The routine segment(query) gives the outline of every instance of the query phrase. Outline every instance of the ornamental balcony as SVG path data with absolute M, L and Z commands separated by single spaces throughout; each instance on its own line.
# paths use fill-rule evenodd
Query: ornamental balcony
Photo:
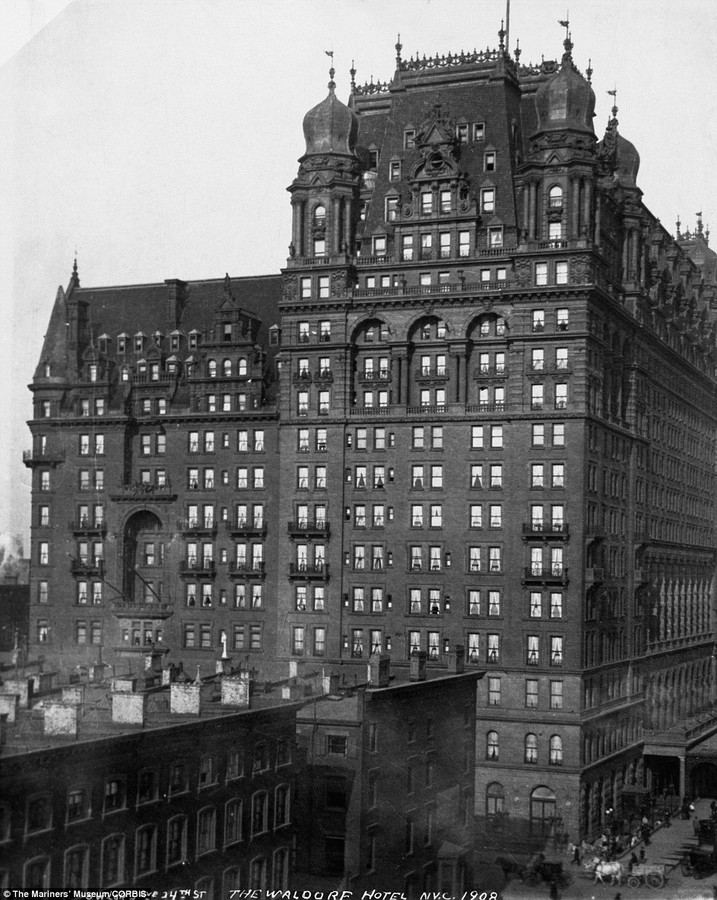
M 320 382 L 329 383 L 333 382 L 334 378 L 333 372 L 327 368 L 316 370 L 313 375 L 313 380 L 316 382 Z
M 267 524 L 264 522 L 256 522 L 248 520 L 240 520 L 233 524 L 227 523 L 227 530 L 232 537 L 264 537 L 267 533 Z
M 92 522 L 89 518 L 83 517 L 77 520 L 70 520 L 68 523 L 68 528 L 74 535 L 82 535 L 105 536 L 107 529 L 106 522 Z
M 23 464 L 29 468 L 41 465 L 49 465 L 56 466 L 66 461 L 66 450 L 27 450 L 23 452 Z
M 311 537 L 328 538 L 330 534 L 330 524 L 324 520 L 297 519 L 287 522 L 288 535 L 298 537 Z
M 75 557 L 71 558 L 70 570 L 73 575 L 100 576 L 104 575 L 104 560 L 99 557 Z
M 507 378 L 509 373 L 507 368 L 503 365 L 496 366 L 494 365 L 481 365 L 473 371 L 473 378 L 477 380 L 497 378 Z
M 311 372 L 307 369 L 302 369 L 292 374 L 292 382 L 295 384 L 309 384 L 312 380 L 312 376 Z
M 238 561 L 234 560 L 229 562 L 228 570 L 231 577 L 263 578 L 265 575 L 265 562 L 257 560 Z
M 450 376 L 447 366 L 423 366 L 414 371 L 414 381 L 419 382 L 431 381 L 444 382 L 448 380 Z
M 522 529 L 524 537 L 537 537 L 550 538 L 567 539 L 569 535 L 569 527 L 567 523 L 563 522 L 552 522 L 546 521 L 540 522 L 536 521 L 523 523 Z
M 110 608 L 112 612 L 116 617 L 120 617 L 148 619 L 165 619 L 169 617 L 173 614 L 173 608 L 172 604 L 164 602 L 146 600 L 141 602 L 129 601 L 114 601 L 110 603 Z
M 135 482 L 131 484 L 120 485 L 110 493 L 110 498 L 115 501 L 138 501 L 167 502 L 176 500 L 177 496 L 169 484 L 163 485 L 157 485 L 141 482 Z
M 321 580 L 328 581 L 329 577 L 329 564 L 319 563 L 297 562 L 299 563 L 290 563 L 289 568 L 289 578 L 296 580 Z
M 533 584 L 548 583 L 565 585 L 568 581 L 568 569 L 560 565 L 554 565 L 552 566 L 536 566 L 526 567 L 524 571 L 523 584 Z
M 184 576 L 201 577 L 214 577 L 216 573 L 215 561 L 201 557 L 189 557 L 181 562 L 179 568 L 180 575 Z
M 390 368 L 382 368 L 381 369 L 371 370 L 370 371 L 362 370 L 358 371 L 356 376 L 359 383 L 390 383 L 392 379 Z
M 181 518 L 177 520 L 177 527 L 181 534 L 194 535 L 215 536 L 217 532 L 217 523 L 215 519 L 210 521 L 192 517 L 188 518 Z

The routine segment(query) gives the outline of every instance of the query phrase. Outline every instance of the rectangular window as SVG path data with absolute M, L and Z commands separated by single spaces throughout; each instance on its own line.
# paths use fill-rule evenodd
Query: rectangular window
M 548 264 L 543 262 L 535 263 L 535 284 L 539 286 L 544 286 L 548 284 Z
M 499 706 L 501 703 L 501 681 L 500 677 L 490 677 L 488 680 L 488 706 Z
M 554 681 L 550 680 L 550 709 L 563 709 L 563 681 Z
M 538 679 L 527 679 L 525 685 L 525 706 L 528 708 L 538 708 Z
M 495 189 L 491 188 L 486 188 L 481 191 L 481 204 L 482 212 L 487 213 L 495 211 Z
M 568 263 L 563 261 L 556 263 L 556 283 L 562 285 L 568 283 Z
M 539 309 L 537 310 L 533 310 L 532 315 L 532 332 L 543 332 L 545 328 L 545 314 L 543 309 Z
M 563 666 L 563 638 L 558 636 L 553 636 L 551 639 L 551 647 L 550 666 Z
M 567 407 L 568 385 L 565 383 L 555 383 L 555 409 L 566 409 Z

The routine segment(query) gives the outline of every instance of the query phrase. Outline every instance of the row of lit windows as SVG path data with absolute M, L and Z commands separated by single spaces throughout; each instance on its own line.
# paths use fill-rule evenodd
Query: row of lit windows
M 563 680 L 549 680 L 549 708 L 554 710 L 563 709 L 564 699 Z M 530 708 L 538 708 L 540 704 L 540 683 L 538 679 L 526 679 L 525 688 L 525 707 Z M 488 691 L 487 698 L 489 706 L 502 706 L 502 682 L 500 676 L 489 676 L 488 681 Z
M 188 468 L 187 473 L 187 490 L 212 490 L 220 485 L 224 486 L 229 485 L 229 470 L 219 470 L 219 481 L 217 481 L 215 469 L 211 466 L 201 469 L 197 468 Z M 236 470 L 236 489 L 246 489 L 250 487 L 262 490 L 265 486 L 265 470 L 263 466 L 256 466 L 251 468 L 239 466 Z
M 186 622 L 182 626 L 182 645 L 184 649 L 211 649 L 223 646 L 222 639 L 226 633 L 221 629 L 216 638 L 213 624 L 206 622 L 202 623 Z M 259 623 L 234 623 L 230 635 L 232 649 L 236 650 L 259 651 L 263 650 L 263 625 Z
M 563 764 L 563 745 L 562 738 L 558 735 L 552 735 L 549 739 L 548 746 L 549 750 L 548 765 L 559 766 Z M 529 732 L 524 739 L 524 749 L 523 762 L 530 764 L 538 764 L 538 735 Z M 485 758 L 489 761 L 498 761 L 500 757 L 500 747 L 498 731 L 489 731 L 486 736 Z

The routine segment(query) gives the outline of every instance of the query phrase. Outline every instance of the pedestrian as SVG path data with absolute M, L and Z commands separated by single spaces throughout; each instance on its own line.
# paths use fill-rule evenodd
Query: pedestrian
M 628 866 L 628 871 L 632 873 L 633 866 L 638 864 L 638 860 L 637 857 L 634 852 L 633 852 L 630 857 L 629 863 Z
M 581 863 L 580 848 L 577 844 L 576 846 L 575 844 L 573 852 L 572 864 L 580 866 Z
M 639 856 L 639 860 L 642 865 L 645 861 L 645 851 L 644 846 L 640 848 Z
M 553 879 L 550 884 L 550 888 L 549 893 L 550 900 L 558 900 L 559 896 L 557 884 Z

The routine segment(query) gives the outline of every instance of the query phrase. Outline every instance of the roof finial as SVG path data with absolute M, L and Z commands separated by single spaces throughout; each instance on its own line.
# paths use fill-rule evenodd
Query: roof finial
M 331 91 L 335 90 L 336 85 L 334 81 L 335 71 L 333 63 L 334 52 L 333 49 L 330 51 L 325 51 L 325 54 L 331 58 L 331 66 L 329 71 L 330 79 L 328 86 Z
M 504 27 L 504 20 L 501 20 L 501 26 L 498 33 L 499 39 L 499 48 L 502 53 L 505 49 L 505 43 L 506 31 Z
M 396 68 L 399 69 L 401 68 L 402 59 L 401 54 L 402 48 L 400 32 L 397 36 L 397 42 L 395 46 L 396 54 Z
M 594 71 L 591 66 L 591 59 L 589 59 L 588 64 L 588 66 L 586 70 L 587 80 L 589 84 L 591 84 L 592 76 Z
M 677 239 L 681 239 L 681 222 L 678 214 L 677 220 L 676 223 L 676 235 Z
M 697 221 L 697 234 L 701 235 L 703 232 L 703 228 L 702 213 L 701 211 L 696 213 Z
M 616 96 L 617 98 L 617 91 L 616 87 L 612 90 L 607 90 L 608 95 L 613 96 L 613 105 L 611 111 L 613 119 L 615 119 L 617 115 L 618 110 Z
M 351 81 L 351 93 L 354 94 L 356 87 L 355 77 L 356 75 L 355 62 L 352 58 L 352 63 L 350 71 Z
M 571 35 L 569 29 L 569 12 L 568 10 L 565 20 L 558 20 L 560 25 L 565 28 L 565 38 L 563 42 L 564 48 L 563 61 L 572 61 L 572 54 L 573 44 L 571 40 Z
M 77 250 L 75 249 L 71 280 L 75 286 L 80 287 L 80 282 L 78 273 L 77 254 Z
M 517 40 L 516 41 L 516 47 L 514 52 L 516 63 L 519 63 L 520 56 L 522 51 L 521 51 L 519 43 L 519 39 Z

